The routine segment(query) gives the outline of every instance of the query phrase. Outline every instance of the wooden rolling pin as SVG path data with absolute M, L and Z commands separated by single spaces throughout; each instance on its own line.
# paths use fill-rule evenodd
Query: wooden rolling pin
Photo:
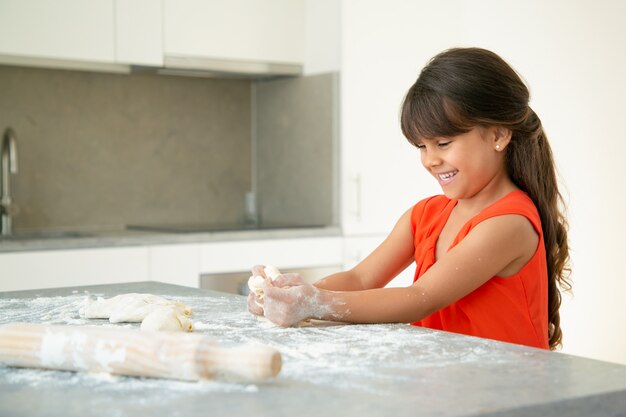
M 201 334 L 139 331 L 139 330 L 107 327 L 65 326 L 16 323 L 0 325 L 0 361 L 10 366 L 43 368 L 74 371 L 103 372 L 121 375 L 162 378 L 193 381 L 203 379 L 221 378 L 239 380 L 258 381 L 277 376 L 281 368 L 281 355 L 277 350 L 259 345 L 247 345 L 231 348 L 219 346 L 213 339 Z

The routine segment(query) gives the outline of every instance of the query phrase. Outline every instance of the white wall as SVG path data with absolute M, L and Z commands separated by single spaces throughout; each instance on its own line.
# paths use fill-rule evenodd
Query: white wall
M 565 296 L 562 312 L 562 325 L 564 332 L 564 352 L 610 361 L 626 363 L 626 300 L 626 275 L 622 266 L 625 250 L 626 223 L 622 160 L 626 152 L 626 139 L 622 125 L 621 103 L 626 95 L 626 48 L 622 45 L 626 35 L 626 2 L 605 0 L 554 1 L 528 0 L 523 2 L 492 0 L 453 0 L 442 2 L 395 0 L 343 0 L 342 5 L 342 100 L 348 99 L 351 103 L 342 103 L 342 142 L 349 136 L 376 136 L 382 141 L 400 140 L 397 114 L 401 97 L 398 83 L 406 84 L 402 91 L 408 88 L 428 56 L 448 47 L 459 46 L 477 46 L 491 49 L 500 54 L 522 74 L 531 89 L 531 104 L 542 119 L 553 148 L 569 213 L 571 253 L 573 267 L 574 297 Z M 393 151 L 380 151 L 386 163 L 395 159 L 385 152 L 397 153 L 395 162 L 373 173 L 380 176 L 382 193 L 405 194 L 407 201 L 433 193 L 434 187 L 425 183 L 421 174 L 406 179 L 406 169 L 397 168 L 404 164 L 419 164 L 419 156 L 411 157 L 409 147 L 399 147 Z M 356 148 L 342 150 L 357 155 L 362 151 Z M 415 184 L 419 184 L 421 193 L 415 195 Z
M 626 246 L 623 239 L 626 229 L 623 157 L 626 153 L 626 137 L 624 133 L 622 104 L 626 93 L 626 49 L 622 41 L 626 38 L 626 29 L 623 19 L 626 14 L 626 2 L 617 0 L 549 1 L 536 0 L 520 2 L 483 1 L 465 1 L 465 44 L 490 48 L 504 57 L 526 78 L 531 90 L 531 104 L 542 119 L 554 151 L 562 182 L 562 191 L 568 204 L 572 266 L 573 298 L 566 295 L 562 309 L 562 323 L 564 334 L 564 352 L 617 362 L 626 363 L 626 304 L 623 299 L 626 292 L 626 274 L 623 267 Z

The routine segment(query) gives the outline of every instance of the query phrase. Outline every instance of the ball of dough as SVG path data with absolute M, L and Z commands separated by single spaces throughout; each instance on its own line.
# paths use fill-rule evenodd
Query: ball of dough
M 251 276 L 248 281 L 248 286 L 251 292 L 255 294 L 257 298 L 262 298 L 263 296 L 263 292 L 262 285 L 265 279 L 261 276 L 257 275 L 255 276 Z
M 264 271 L 265 275 L 273 280 L 277 279 L 278 277 L 281 273 L 276 267 L 271 265 L 268 265 L 264 267 Z
M 193 331 L 193 325 L 190 319 L 185 315 L 181 313 L 178 309 L 171 307 L 162 307 L 157 309 L 156 309 L 146 316 L 141 325 L 141 330 L 154 331 L 166 331 L 189 332 Z
M 258 300 L 262 300 L 264 295 L 262 285 L 264 281 L 264 277 L 257 275 L 250 277 L 248 281 L 248 286 L 251 292 L 255 294 L 255 295 Z M 275 267 L 271 265 L 264 266 L 264 271 L 265 275 L 273 281 L 281 274 L 279 270 Z

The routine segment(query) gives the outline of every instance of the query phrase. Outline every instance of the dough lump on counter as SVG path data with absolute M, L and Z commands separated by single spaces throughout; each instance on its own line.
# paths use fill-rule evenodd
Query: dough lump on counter
M 120 295 L 107 299 L 100 297 L 96 299 L 89 297 L 83 302 L 79 310 L 80 317 L 91 319 L 109 319 L 110 323 L 133 322 L 142 322 L 149 317 L 148 323 L 144 329 L 157 330 L 182 331 L 192 331 L 193 327 L 192 322 L 188 317 L 192 314 L 191 308 L 179 301 L 174 301 L 150 294 L 129 293 Z
M 141 330 L 150 331 L 176 331 L 193 332 L 193 322 L 185 315 L 180 313 L 179 309 L 171 307 L 162 307 L 153 311 L 145 317 L 140 326 Z

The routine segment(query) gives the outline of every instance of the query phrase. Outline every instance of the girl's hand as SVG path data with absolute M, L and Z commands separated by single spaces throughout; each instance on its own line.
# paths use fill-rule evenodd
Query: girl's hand
M 261 276 L 265 278 L 266 277 L 264 271 L 265 266 L 263 265 L 254 265 L 251 269 L 251 275 L 254 276 Z
M 254 315 L 260 316 L 264 315 L 263 303 L 263 299 L 258 299 L 254 292 L 249 292 L 247 299 L 247 307 L 249 312 Z M 251 270 L 251 277 L 258 276 L 265 278 L 264 269 L 264 265 L 254 265 Z
M 263 300 L 258 300 L 255 294 L 254 293 L 250 293 L 248 294 L 247 303 L 248 310 L 252 315 L 263 316 L 264 314 L 264 310 L 262 306 L 263 304 Z
M 263 285 L 264 295 L 264 314 L 266 318 L 283 327 L 291 326 L 303 320 L 310 318 L 322 319 L 328 314 L 332 312 L 330 304 L 324 302 L 324 298 L 321 291 L 312 285 L 306 282 L 299 274 L 290 273 L 288 274 L 282 274 L 275 280 L 266 279 Z

